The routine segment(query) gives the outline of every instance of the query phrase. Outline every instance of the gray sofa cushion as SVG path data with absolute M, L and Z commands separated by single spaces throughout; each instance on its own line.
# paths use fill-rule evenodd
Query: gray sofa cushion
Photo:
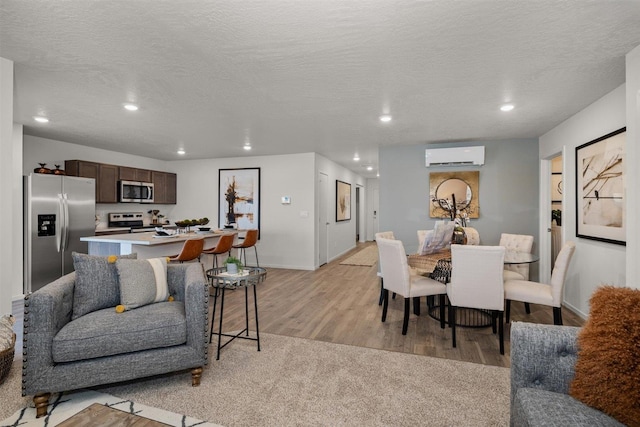
M 625 426 L 616 420 L 597 410 L 585 405 L 567 394 L 551 392 L 546 390 L 527 388 L 520 388 L 516 393 L 512 410 L 512 425 L 517 426 L 587 426 L 591 427 L 602 426 Z
M 76 319 L 88 313 L 109 307 L 114 307 L 120 303 L 120 291 L 118 281 L 118 277 L 115 262 L 109 263 L 108 257 L 100 256 L 95 256 L 73 252 L 72 256 L 76 273 L 74 290 L 72 319 Z M 137 259 L 137 254 L 133 254 L 117 256 L 118 258 L 129 259 Z
M 186 343 L 187 339 L 185 311 L 183 302 L 175 301 L 153 304 L 122 313 L 116 313 L 112 307 L 90 313 L 65 325 L 53 339 L 52 348 L 53 361 L 58 363 L 82 360 L 163 347 L 168 347 Z

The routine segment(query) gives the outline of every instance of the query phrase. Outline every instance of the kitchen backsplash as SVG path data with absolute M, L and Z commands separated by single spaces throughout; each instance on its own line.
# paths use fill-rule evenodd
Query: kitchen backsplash
M 96 204 L 95 210 L 96 212 L 96 229 L 108 228 L 108 214 L 111 213 L 134 212 L 142 212 L 144 216 L 143 221 L 145 225 L 150 224 L 152 215 L 149 211 L 155 209 L 159 211 L 159 215 L 165 215 L 161 219 L 165 224 L 168 220 L 173 225 L 171 214 L 174 206 L 149 204 L 129 203 L 131 204 Z

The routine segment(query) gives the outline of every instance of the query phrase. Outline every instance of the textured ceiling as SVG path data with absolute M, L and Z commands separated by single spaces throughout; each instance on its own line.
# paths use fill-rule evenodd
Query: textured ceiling
M 378 146 L 449 141 L 538 137 L 624 82 L 624 55 L 640 43 L 640 1 L 532 0 L 436 1 L 382 0 L 354 1 L 182 1 L 0 0 L 0 56 L 15 61 L 14 121 L 23 124 L 27 134 L 166 160 L 181 158 L 175 152 L 181 146 L 188 152 L 184 158 L 212 158 L 309 152 L 313 150 L 365 176 L 375 176 Z M 127 100 L 140 104 L 140 111 L 131 114 L 121 107 Z M 38 113 L 48 116 L 52 122 L 41 126 L 32 120 Z M 503 102 L 512 102 L 516 108 L 508 114 L 498 110 Z M 377 120 L 381 113 L 392 113 L 393 121 L 385 125 Z M 246 140 L 254 146 L 250 153 L 241 149 Z M 374 165 L 373 173 L 365 172 L 363 165 Z M 355 152 L 361 156 L 359 164 L 352 160 Z

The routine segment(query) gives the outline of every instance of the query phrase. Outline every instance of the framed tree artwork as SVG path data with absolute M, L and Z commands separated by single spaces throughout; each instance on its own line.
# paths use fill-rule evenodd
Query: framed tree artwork
M 259 229 L 260 223 L 260 168 L 243 168 L 239 169 L 219 169 L 219 214 L 218 216 L 219 228 L 232 227 L 240 229 Z
M 626 218 L 624 194 L 624 174 L 625 140 L 626 128 L 622 128 L 580 146 L 576 147 L 576 233 L 578 237 L 622 245 L 626 245 Z
M 346 221 L 351 219 L 351 184 L 338 180 L 336 180 L 336 222 L 342 221 Z

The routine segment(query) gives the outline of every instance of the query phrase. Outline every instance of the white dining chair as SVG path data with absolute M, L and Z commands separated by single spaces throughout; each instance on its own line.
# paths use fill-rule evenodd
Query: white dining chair
M 384 280 L 381 273 L 380 262 L 380 256 L 378 251 L 378 258 L 377 275 L 380 279 L 380 292 L 378 306 L 382 305 L 383 301 L 383 289 L 384 291 L 383 282 Z M 379 232 L 375 233 L 375 237 L 376 243 L 380 237 L 381 238 L 396 240 L 393 231 L 385 231 L 383 232 Z
M 562 325 L 562 320 L 561 307 L 563 290 L 569 265 L 575 251 L 575 244 L 572 242 L 566 242 L 563 246 L 556 259 L 549 284 L 523 280 L 507 280 L 504 285 L 506 304 L 506 318 L 508 323 L 510 316 L 510 304 L 512 300 L 515 301 L 545 305 L 553 307 L 553 316 L 555 325 Z
M 534 240 L 534 236 L 528 235 L 502 233 L 499 243 L 500 246 L 504 246 L 508 250 L 529 253 L 531 253 Z M 529 280 L 529 264 L 517 264 L 513 265 L 508 265 L 504 266 L 504 270 L 503 277 L 505 281 L 514 279 L 521 280 Z
M 380 238 L 377 239 L 383 282 L 383 301 L 382 322 L 386 322 L 389 296 L 389 290 L 404 297 L 404 316 L 402 330 L 402 335 L 406 335 L 409 321 L 411 300 L 413 299 L 415 315 L 419 315 L 420 297 L 440 295 L 440 310 L 441 318 L 440 325 L 444 330 L 444 314 L 446 286 L 440 282 L 427 277 L 411 274 L 411 270 L 407 262 L 407 258 L 403 244 L 398 240 Z
M 504 246 L 508 250 L 531 253 L 533 245 L 534 237 L 530 235 L 526 235 L 503 233 L 502 232 L 499 245 Z M 504 265 L 503 278 L 504 281 L 511 280 L 529 280 L 529 263 L 524 264 Z M 530 308 L 529 303 L 525 303 L 525 310 L 527 314 L 530 314 Z
M 451 248 L 452 269 L 451 280 L 447 285 L 447 293 L 450 302 L 449 315 L 449 321 L 452 331 L 452 339 L 453 347 L 456 348 L 456 308 L 461 307 L 491 311 L 493 332 L 496 333 L 496 320 L 498 325 L 500 354 L 504 354 L 504 294 L 503 271 L 505 248 L 501 246 L 487 246 L 459 245 L 453 244 Z

